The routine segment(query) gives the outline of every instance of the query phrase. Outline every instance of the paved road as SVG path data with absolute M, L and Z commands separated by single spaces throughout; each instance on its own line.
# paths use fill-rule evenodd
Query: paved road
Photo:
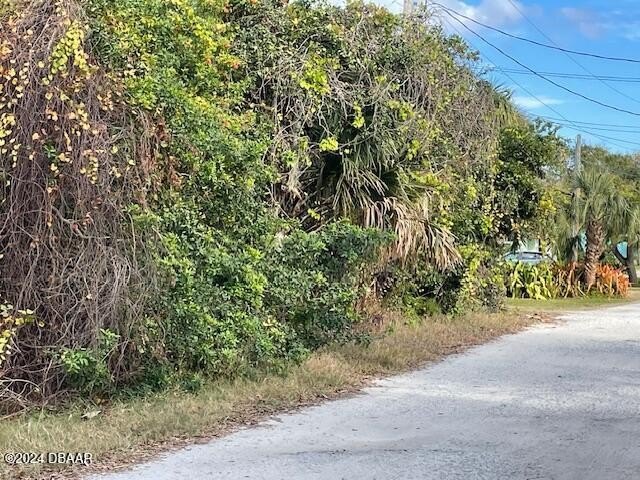
M 293 480 L 320 479 L 405 479 L 469 480 L 480 479 L 542 479 L 609 480 L 640 479 L 640 305 L 629 305 L 588 313 L 571 314 L 565 323 L 537 327 L 466 352 L 419 371 L 384 380 L 355 397 L 331 402 L 265 422 L 261 427 L 247 429 L 204 445 L 193 446 L 125 472 L 92 478 L 102 480 L 137 480 L 282 479 Z

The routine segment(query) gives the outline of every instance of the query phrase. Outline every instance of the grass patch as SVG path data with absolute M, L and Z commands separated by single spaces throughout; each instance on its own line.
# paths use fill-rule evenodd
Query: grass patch
M 0 431 L 0 452 L 91 452 L 95 462 L 90 468 L 80 467 L 62 472 L 66 475 L 106 469 L 140 460 L 169 448 L 221 435 L 241 425 L 254 423 L 268 415 L 311 404 L 355 390 L 372 378 L 404 371 L 507 333 L 515 332 L 535 321 L 533 316 L 504 313 L 494 315 L 476 314 L 455 318 L 440 317 L 424 319 L 419 325 L 407 326 L 397 319 L 387 325 L 385 333 L 366 345 L 352 345 L 333 346 L 314 353 L 301 365 L 292 367 L 283 375 L 257 375 L 253 378 L 211 382 L 195 394 L 173 391 L 149 397 L 114 403 L 90 420 L 82 419 L 82 414 L 100 407 L 76 406 L 62 413 L 37 412 L 4 421 Z M 41 478 L 54 467 L 38 465 L 8 467 L 0 462 L 0 478 Z
M 640 302 L 640 288 L 632 288 L 628 297 L 624 298 L 611 298 L 602 296 L 598 296 L 571 298 L 565 298 L 545 300 L 521 299 L 523 298 L 507 299 L 507 307 L 513 311 L 525 313 L 556 313 L 586 310 L 595 308 L 620 305 L 625 303 Z

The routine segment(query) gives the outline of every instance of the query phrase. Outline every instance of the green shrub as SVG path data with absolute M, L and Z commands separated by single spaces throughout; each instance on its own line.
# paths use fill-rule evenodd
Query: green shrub
M 111 388 L 113 380 L 109 366 L 109 362 L 120 336 L 109 330 L 101 329 L 99 333 L 98 344 L 92 348 L 80 348 L 74 349 L 64 348 L 59 352 L 60 360 L 67 375 L 67 380 L 71 386 L 85 393 L 100 392 L 107 392 Z
M 180 378 L 191 378 L 189 372 L 202 372 L 206 375 L 235 375 L 254 365 L 269 366 L 284 359 L 297 359 L 303 354 L 293 326 L 276 321 L 264 301 L 269 281 L 266 267 L 279 224 L 264 198 L 269 185 L 275 178 L 273 169 L 262 160 L 268 139 L 256 125 L 253 114 L 237 108 L 242 99 L 243 84 L 234 80 L 231 74 L 239 61 L 230 53 L 231 36 L 223 20 L 225 2 L 142 0 L 91 1 L 88 6 L 92 21 L 94 47 L 105 63 L 120 75 L 133 111 L 141 110 L 157 115 L 161 128 L 156 128 L 157 147 L 156 189 L 146 204 L 132 208 L 133 219 L 152 251 L 159 293 L 146 304 L 146 322 L 136 329 L 138 347 L 143 356 L 141 363 L 146 375 L 155 384 L 163 382 L 164 375 L 157 376 L 157 364 L 164 364 Z M 193 386 L 197 381 L 181 382 Z
M 359 319 L 354 303 L 363 293 L 364 280 L 371 277 L 370 266 L 376 261 L 381 247 L 391 241 L 392 236 L 375 229 L 364 229 L 344 223 L 336 223 L 328 226 L 316 233 L 305 233 L 297 230 L 287 237 L 276 248 L 270 261 L 268 274 L 267 302 L 279 322 L 292 326 L 305 346 L 314 348 L 333 340 L 343 339 L 349 332 L 350 326 Z
M 302 232 L 299 226 L 279 220 L 270 209 L 266 193 L 278 177 L 272 165 L 265 162 L 265 152 L 270 143 L 271 125 L 243 103 L 249 84 L 235 72 L 241 61 L 231 52 L 233 32 L 225 22 L 226 2 L 143 0 L 90 1 L 95 50 L 112 69 L 122 73 L 131 107 L 161 114 L 164 121 L 159 156 L 166 173 L 147 208 L 138 205 L 132 209 L 135 225 L 147 234 L 146 243 L 154 245 L 154 267 L 158 273 L 160 294 L 147 305 L 146 323 L 137 330 L 139 348 L 148 356 L 142 360 L 144 377 L 156 386 L 173 377 L 187 379 L 199 372 L 211 376 L 234 376 L 254 367 L 277 368 L 284 362 L 300 360 L 309 349 L 347 336 L 352 323 L 358 319 L 354 304 L 360 294 L 364 271 L 387 238 L 378 231 L 337 222 L 312 233 Z M 192 388 L 198 381 L 179 380 Z M 158 365 L 167 366 L 159 374 Z
M 332 224 L 317 232 L 306 233 L 296 229 L 279 240 L 275 240 L 262 252 L 252 247 L 227 245 L 223 248 L 222 238 L 213 244 L 201 235 L 184 242 L 172 235 L 166 246 L 165 254 L 160 260 L 166 275 L 171 277 L 172 288 L 158 301 L 157 312 L 165 312 L 158 327 L 147 330 L 158 332 L 150 341 L 179 370 L 204 372 L 208 375 L 233 375 L 255 366 L 278 368 L 280 362 L 302 359 L 308 350 L 333 340 L 344 339 L 358 316 L 354 307 L 369 265 L 376 260 L 381 246 L 388 241 L 388 236 L 375 229 L 363 229 L 347 224 Z
M 540 300 L 555 298 L 558 293 L 558 283 L 553 264 L 545 262 L 534 265 L 520 262 L 507 265 L 506 284 L 509 295 L 513 298 L 530 298 Z
M 462 260 L 456 267 L 446 271 L 440 271 L 426 262 L 415 268 L 397 267 L 389 271 L 388 275 L 393 281 L 386 280 L 391 286 L 386 296 L 386 302 L 396 307 L 400 307 L 410 314 L 420 315 L 432 315 L 438 313 L 459 314 L 472 310 L 484 309 L 497 312 L 503 308 L 506 291 L 504 285 L 503 272 L 499 253 L 482 245 L 475 244 L 461 247 Z
M 2 289 L 17 309 L 34 308 L 38 322 L 5 325 L 0 354 L 12 388 L 31 388 L 15 395 L 47 401 L 42 394 L 63 385 L 86 392 L 105 391 L 122 384 L 155 391 L 174 383 L 193 391 L 209 376 L 236 376 L 257 367 L 277 369 L 325 343 L 352 338 L 352 327 L 359 319 L 357 305 L 368 286 L 382 246 L 395 278 L 395 297 L 412 316 L 460 312 L 476 308 L 500 309 L 503 291 L 490 244 L 539 210 L 521 192 L 535 192 L 548 149 L 513 133 L 496 158 L 501 121 L 496 118 L 496 103 L 509 101 L 474 72 L 475 53 L 460 40 L 425 22 L 394 15 L 381 7 L 354 2 L 344 7 L 312 2 L 197 0 L 88 0 L 84 2 L 18 2 L 10 16 L 0 7 L 8 40 L 0 40 L 0 68 L 9 101 L 0 105 L 0 133 L 10 147 L 2 159 L 6 252 L 2 259 Z M 498 201 L 507 191 L 513 201 L 500 207 Z
M 415 297 L 410 297 L 405 300 L 405 305 L 407 306 L 411 313 L 418 317 L 431 316 L 435 316 L 443 311 L 435 298 Z
M 486 309 L 490 311 L 498 311 L 503 308 L 506 291 L 504 287 L 503 272 L 500 253 L 498 249 L 493 249 L 481 244 L 470 244 L 460 248 L 463 260 L 461 264 L 448 275 L 443 288 L 445 292 L 443 300 L 443 308 L 448 312 L 455 314 L 481 309 Z

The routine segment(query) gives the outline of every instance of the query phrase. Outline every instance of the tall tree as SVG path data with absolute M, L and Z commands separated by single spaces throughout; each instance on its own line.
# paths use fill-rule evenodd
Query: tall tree
M 625 198 L 618 192 L 615 186 L 615 175 L 589 164 L 576 175 L 570 215 L 583 226 L 586 235 L 585 268 L 585 282 L 588 291 L 595 284 L 597 268 L 601 257 L 605 250 L 608 233 L 614 230 L 620 224 L 620 219 L 628 215 L 629 205 Z
M 584 147 L 583 152 L 584 161 L 588 165 L 592 165 L 596 168 L 606 168 L 614 177 L 615 189 L 629 204 L 629 209 L 623 214 L 611 218 L 609 235 L 610 245 L 613 253 L 622 266 L 626 269 L 632 283 L 637 283 L 636 259 L 638 247 L 640 243 L 640 163 L 638 155 L 623 154 L 610 152 L 600 147 Z M 623 247 L 626 244 L 626 253 Z
M 522 238 L 539 236 L 541 225 L 549 215 L 548 210 L 552 207 L 549 203 L 547 179 L 554 176 L 554 172 L 558 169 L 567 146 L 564 141 L 556 135 L 556 128 L 546 123 L 512 125 L 501 130 L 496 174 L 493 182 L 496 194 L 495 207 L 497 214 L 496 224 L 499 236 L 513 241 L 517 245 Z

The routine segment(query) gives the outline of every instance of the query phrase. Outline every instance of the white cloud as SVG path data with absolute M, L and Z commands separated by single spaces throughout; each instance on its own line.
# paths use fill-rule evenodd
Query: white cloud
M 560 13 L 580 31 L 585 36 L 592 39 L 596 39 L 606 35 L 613 35 L 633 41 L 640 40 L 640 11 L 636 10 L 626 10 L 597 11 L 585 8 L 565 7 L 560 9 Z
M 640 23 L 638 24 L 634 24 L 622 25 L 623 32 L 622 36 L 626 39 L 632 41 L 636 41 L 640 40 Z
M 526 8 L 517 0 L 487 0 L 483 0 L 477 5 L 472 5 L 460 0 L 439 0 L 441 4 L 457 12 L 480 22 L 489 24 L 497 27 L 519 23 L 522 19 L 522 15 L 518 11 L 518 9 L 526 13 Z M 465 21 L 463 18 L 459 20 Z
M 632 19 L 628 21 L 622 21 L 615 23 L 611 24 L 611 30 L 615 30 L 619 35 L 628 40 L 632 41 L 636 41 L 640 40 L 640 20 Z
M 541 95 L 536 97 L 526 96 L 514 96 L 513 101 L 520 107 L 526 109 L 536 109 L 548 106 L 558 105 L 564 103 L 564 101 L 559 99 L 549 97 L 547 96 Z
M 571 7 L 565 7 L 560 10 L 563 16 L 576 25 L 582 34 L 590 38 L 598 38 L 604 33 L 607 28 L 606 24 L 597 12 L 587 9 L 583 9 Z

